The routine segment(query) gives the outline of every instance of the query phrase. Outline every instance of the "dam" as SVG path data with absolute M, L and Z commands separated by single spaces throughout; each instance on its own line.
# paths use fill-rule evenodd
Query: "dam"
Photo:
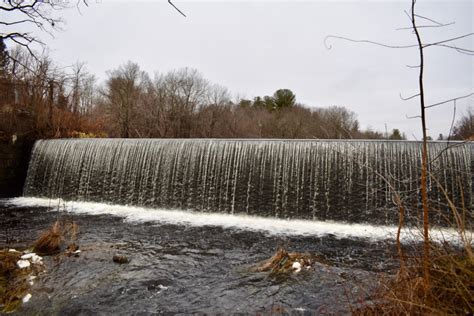
M 291 219 L 342 221 L 352 223 L 395 224 L 398 220 L 398 208 L 394 201 L 394 191 L 398 192 L 406 206 L 408 221 L 419 221 L 419 183 L 421 152 L 421 142 L 393 141 L 283 140 L 175 139 L 61 139 L 37 141 L 33 149 L 24 191 L 25 197 L 61 198 L 65 200 L 107 203 L 124 205 L 233 214 L 240 214 Z M 437 211 L 431 214 L 433 221 L 438 222 L 451 216 L 446 199 L 439 186 L 445 188 L 454 204 L 471 210 L 473 201 L 472 182 L 473 158 L 473 145 L 462 143 L 429 142 L 429 194 L 431 206 Z

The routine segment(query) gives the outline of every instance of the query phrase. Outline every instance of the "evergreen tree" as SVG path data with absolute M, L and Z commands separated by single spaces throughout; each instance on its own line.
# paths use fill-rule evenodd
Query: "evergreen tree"
M 291 90 L 287 89 L 279 89 L 274 93 L 273 98 L 274 107 L 275 109 L 279 109 L 287 107 L 291 107 L 295 105 L 296 100 L 296 96 L 295 95 Z
M 402 140 L 407 138 L 403 135 L 401 133 L 399 129 L 393 129 L 392 133 L 389 137 L 389 139 L 394 140 Z

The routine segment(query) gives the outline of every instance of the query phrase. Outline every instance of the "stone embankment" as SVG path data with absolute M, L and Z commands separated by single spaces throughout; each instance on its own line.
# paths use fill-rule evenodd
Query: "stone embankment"
M 0 198 L 20 196 L 22 195 L 23 187 L 27 172 L 29 159 L 33 145 L 33 141 L 17 138 L 15 135 L 10 138 L 0 138 Z

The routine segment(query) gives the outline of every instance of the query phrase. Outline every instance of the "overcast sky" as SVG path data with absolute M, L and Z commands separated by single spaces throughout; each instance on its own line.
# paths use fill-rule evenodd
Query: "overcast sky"
M 89 1 L 89 7 L 81 6 L 81 13 L 74 9 L 59 12 L 66 22 L 62 31 L 55 34 L 55 38 L 44 37 L 55 61 L 64 66 L 80 61 L 86 62 L 88 70 L 101 79 L 106 78 L 106 72 L 129 60 L 137 63 L 152 75 L 156 71 L 163 72 L 182 67 L 195 67 L 210 81 L 225 86 L 235 95 L 249 98 L 271 94 L 279 88 L 290 88 L 296 95 L 298 101 L 308 106 L 321 107 L 340 104 L 357 113 L 361 126 L 381 130 L 399 128 L 411 139 L 421 137 L 419 120 L 405 117 L 420 114 L 417 101 L 402 101 L 398 95 L 408 96 L 417 93 L 417 70 L 405 66 L 418 64 L 418 52 L 414 49 L 391 49 L 330 39 L 331 50 L 325 47 L 324 40 L 327 35 L 336 35 L 359 39 L 368 39 L 390 44 L 415 44 L 416 39 L 410 30 L 395 30 L 411 23 L 403 11 L 409 9 L 410 1 L 224 1 L 173 1 L 188 17 L 182 16 L 163 0 L 121 1 L 104 0 L 97 2 Z M 432 47 L 426 49 L 426 99 L 428 104 L 473 92 L 474 74 L 474 57 L 460 54 L 448 49 Z M 445 23 L 456 21 L 454 25 L 443 28 L 427 28 L 422 30 L 422 37 L 428 42 L 474 32 L 474 1 L 429 1 L 418 0 L 417 13 Z M 429 134 L 435 139 L 439 133 L 448 134 L 454 107 L 449 104 L 427 111 Z M 474 103 L 473 97 L 458 102 L 458 114 Z M 474 49 L 474 37 L 455 42 L 460 46 Z

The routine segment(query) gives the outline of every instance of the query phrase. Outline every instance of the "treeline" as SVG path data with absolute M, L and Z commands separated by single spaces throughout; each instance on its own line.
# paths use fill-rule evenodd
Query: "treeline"
M 151 76 L 134 63 L 129 62 L 107 73 L 107 79 L 102 84 L 79 63 L 70 68 L 62 69 L 56 66 L 48 56 L 36 57 L 18 47 L 10 52 L 12 59 L 6 59 L 6 48 L 0 39 L 0 136 L 9 137 L 13 134 L 33 138 L 85 137 L 204 138 L 296 138 L 333 139 L 350 138 L 383 139 L 404 139 L 405 135 L 396 128 L 388 135 L 369 130 L 361 130 L 355 114 L 344 107 L 310 108 L 298 103 L 293 92 L 287 89 L 280 89 L 270 96 L 258 96 L 251 100 L 243 99 L 233 100 L 231 94 L 226 88 L 209 82 L 197 70 L 185 68 Z
M 379 134 L 372 132 L 370 134 L 361 132 L 354 113 L 343 107 L 335 107 L 310 109 L 296 103 L 296 96 L 288 89 L 277 90 L 273 96 L 257 97 L 252 101 L 243 99 L 233 102 L 230 93 L 226 88 L 209 82 L 196 70 L 185 68 L 162 74 L 155 74 L 153 79 L 136 64 L 129 62 L 109 73 L 96 109 L 106 116 L 109 123 L 106 133 L 114 137 L 164 137 L 181 138 L 196 137 L 225 138 L 358 138 L 370 136 L 370 138 L 382 138 Z

